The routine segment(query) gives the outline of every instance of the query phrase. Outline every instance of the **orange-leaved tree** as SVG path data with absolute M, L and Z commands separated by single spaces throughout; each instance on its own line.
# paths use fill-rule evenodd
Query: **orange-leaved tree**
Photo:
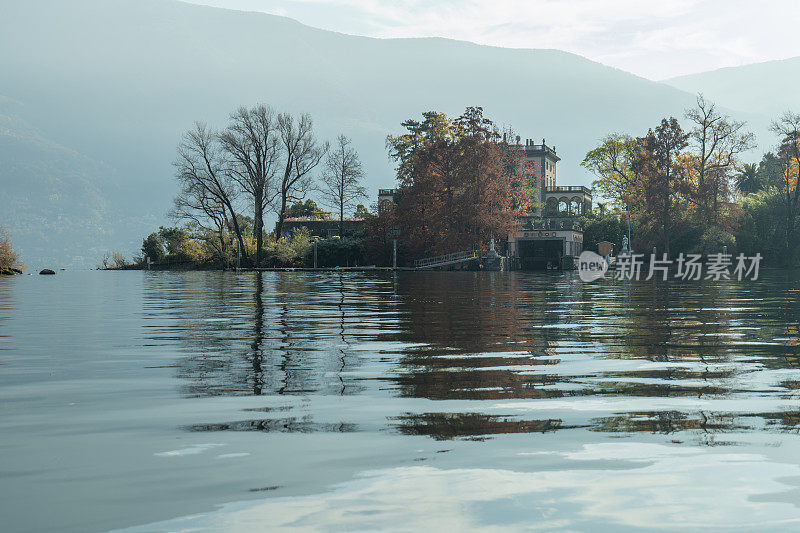
M 435 255 L 471 249 L 485 249 L 491 237 L 502 239 L 515 228 L 517 216 L 531 209 L 536 184 L 532 182 L 535 174 L 517 148 L 502 142 L 494 123 L 484 116 L 481 107 L 470 107 L 454 121 L 440 113 L 426 112 L 422 121 L 409 120 L 403 123 L 407 133 L 386 138 L 391 155 L 397 162 L 397 178 L 399 182 L 399 204 L 393 215 L 407 250 L 414 256 Z
M 793 246 L 798 228 L 798 221 L 800 217 L 800 188 L 798 188 L 798 174 L 800 174 L 800 114 L 787 112 L 771 124 L 771 130 L 781 137 L 781 144 L 778 152 L 778 156 L 783 168 L 779 181 L 779 189 L 781 190 L 785 209 L 785 244 L 787 255 Z

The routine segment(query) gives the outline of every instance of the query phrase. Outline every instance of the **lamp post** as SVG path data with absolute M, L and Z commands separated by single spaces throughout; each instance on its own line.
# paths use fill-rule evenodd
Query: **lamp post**
M 628 238 L 629 246 L 631 246 L 631 223 L 629 205 L 626 201 L 626 210 L 628 222 Z

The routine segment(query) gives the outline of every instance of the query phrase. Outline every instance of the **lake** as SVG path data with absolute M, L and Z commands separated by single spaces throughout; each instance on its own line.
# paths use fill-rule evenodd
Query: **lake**
M 0 528 L 4 531 L 250 531 L 262 529 L 531 530 L 628 531 L 643 530 L 798 530 L 800 523 L 800 274 L 782 271 L 763 272 L 759 281 L 669 282 L 604 280 L 585 284 L 573 273 L 506 273 L 108 272 L 84 271 L 0 279 Z

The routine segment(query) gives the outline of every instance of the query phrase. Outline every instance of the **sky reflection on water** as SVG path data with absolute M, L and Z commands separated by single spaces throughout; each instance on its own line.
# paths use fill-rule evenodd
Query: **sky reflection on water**
M 349 527 L 490 527 L 557 529 L 724 528 L 737 524 L 793 529 L 800 493 L 797 451 L 800 414 L 796 391 L 800 388 L 800 281 L 795 273 L 768 272 L 758 282 L 668 283 L 604 281 L 587 285 L 571 274 L 495 273 L 407 273 L 374 276 L 356 273 L 84 273 L 63 273 L 46 281 L 33 276 L 0 281 L 0 405 L 2 510 L 13 530 L 106 530 L 149 523 L 141 532 L 185 528 L 248 530 L 255 524 L 307 526 L 324 522 L 333 530 Z M 49 503 L 49 516 L 31 515 L 34 498 Z

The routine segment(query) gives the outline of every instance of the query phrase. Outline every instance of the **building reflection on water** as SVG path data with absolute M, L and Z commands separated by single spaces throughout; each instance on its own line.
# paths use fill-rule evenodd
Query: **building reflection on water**
M 160 318 L 147 334 L 152 344 L 179 342 L 183 355 L 176 363 L 181 392 L 186 397 L 229 396 L 350 397 L 368 407 L 376 398 L 397 406 L 380 429 L 441 439 L 482 438 L 511 433 L 546 433 L 583 427 L 608 434 L 643 432 L 668 435 L 717 435 L 747 431 L 791 431 L 798 429 L 798 412 L 749 412 L 747 407 L 721 412 L 689 407 L 650 409 L 648 403 L 670 399 L 690 407 L 692 401 L 734 400 L 744 405 L 752 398 L 791 399 L 798 388 L 800 375 L 787 376 L 786 370 L 799 369 L 800 344 L 797 276 L 777 271 L 756 282 L 682 283 L 608 281 L 586 285 L 570 274 L 482 273 L 316 274 L 288 272 L 284 273 L 197 273 L 149 276 L 146 284 L 147 312 Z M 210 422 L 186 427 L 192 431 L 346 432 L 367 430 L 373 426 L 349 412 L 355 419 L 321 423 L 308 414 L 264 412 L 250 419 Z M 637 408 L 581 420 L 567 420 L 539 409 L 537 416 L 484 412 L 496 401 L 577 401 L 582 398 L 612 401 L 628 398 Z M 448 401 L 442 410 L 409 412 L 403 398 Z M 720 444 L 725 440 L 703 437 L 695 442 Z

